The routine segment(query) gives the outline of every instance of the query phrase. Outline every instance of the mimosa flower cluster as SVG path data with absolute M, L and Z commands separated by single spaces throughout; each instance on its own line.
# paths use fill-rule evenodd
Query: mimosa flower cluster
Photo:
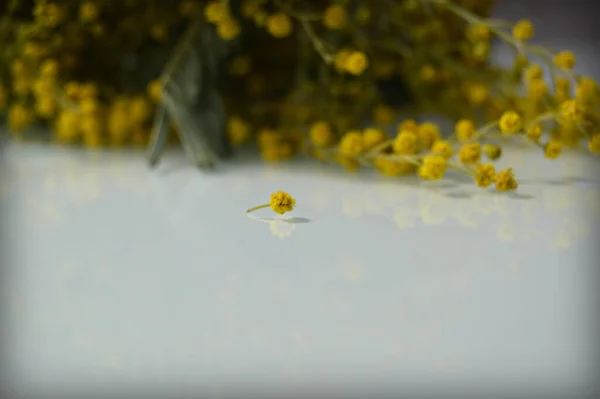
M 565 151 L 585 149 L 600 154 L 600 91 L 596 80 L 576 73 L 576 55 L 567 49 L 550 49 L 535 44 L 535 28 L 530 20 L 507 21 L 492 19 L 493 0 L 400 0 L 394 1 L 312 0 L 165 0 L 81 1 L 35 0 L 33 6 L 23 0 L 8 0 L 0 11 L 0 108 L 15 139 L 26 137 L 30 125 L 47 125 L 55 143 L 93 147 L 147 146 L 156 107 L 161 101 L 160 69 L 148 76 L 140 72 L 156 55 L 171 48 L 185 26 L 200 17 L 233 49 L 222 72 L 230 83 L 222 93 L 228 113 L 227 136 L 234 146 L 256 146 L 265 162 L 280 162 L 302 154 L 343 166 L 349 172 L 368 167 L 390 178 L 413 174 L 424 180 L 440 180 L 451 170 L 470 175 L 477 186 L 509 192 L 518 188 L 518 172 L 510 168 L 498 171 L 494 162 L 502 157 L 506 142 L 526 141 L 552 161 Z M 492 46 L 509 46 L 515 55 L 510 66 L 502 67 L 491 61 Z M 399 104 L 390 99 L 383 87 L 394 87 L 390 82 L 401 82 L 411 101 Z M 449 120 L 453 127 L 448 130 L 424 117 L 433 113 Z

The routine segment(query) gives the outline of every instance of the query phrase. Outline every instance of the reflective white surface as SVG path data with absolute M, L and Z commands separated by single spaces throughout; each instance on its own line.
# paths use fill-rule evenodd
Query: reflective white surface
M 499 166 L 514 166 L 521 187 L 515 196 L 481 190 L 457 176 L 438 183 L 422 183 L 412 178 L 388 179 L 369 173 L 348 175 L 334 167 L 296 161 L 274 167 L 237 160 L 213 175 L 199 172 L 172 155 L 156 170 L 148 169 L 142 154 L 109 153 L 85 154 L 74 150 L 12 145 L 2 155 L 0 187 L 4 252 L 3 292 L 8 311 L 3 322 L 6 374 L 15 390 L 34 393 L 105 386 L 120 389 L 197 388 L 216 393 L 238 388 L 290 389 L 309 386 L 320 389 L 384 387 L 401 392 L 427 392 L 437 389 L 467 388 L 505 391 L 550 390 L 562 398 L 591 386 L 596 368 L 596 278 L 600 213 L 599 160 L 571 153 L 553 162 L 522 148 L 509 149 Z M 245 208 L 267 202 L 270 192 L 285 189 L 298 199 L 292 223 L 280 220 L 253 220 L 245 215 Z M 269 209 L 257 211 L 257 217 L 274 218 Z

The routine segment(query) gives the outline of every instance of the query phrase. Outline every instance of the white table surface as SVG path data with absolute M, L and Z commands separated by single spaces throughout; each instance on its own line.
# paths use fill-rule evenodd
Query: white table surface
M 510 149 L 498 166 L 514 166 L 521 187 L 516 195 L 500 195 L 452 178 L 428 185 L 411 178 L 387 179 L 370 173 L 348 175 L 334 167 L 299 161 L 275 167 L 239 160 L 212 174 L 200 173 L 173 153 L 155 171 L 148 168 L 142 154 L 112 153 L 84 153 L 74 150 L 12 144 L 2 153 L 0 187 L 4 303 L 7 311 L 1 327 L 5 340 L 4 373 L 13 389 L 27 394 L 95 389 L 202 390 L 206 394 L 268 391 L 280 393 L 305 388 L 333 391 L 338 388 L 427 393 L 465 389 L 521 393 L 550 392 L 564 399 L 591 387 L 596 367 L 596 314 L 600 196 L 598 159 L 572 154 L 551 162 L 525 148 Z M 289 215 L 301 223 L 251 220 L 244 209 L 267 201 L 270 193 L 279 189 L 290 191 L 297 199 L 297 209 Z M 273 217 L 268 209 L 256 215 Z

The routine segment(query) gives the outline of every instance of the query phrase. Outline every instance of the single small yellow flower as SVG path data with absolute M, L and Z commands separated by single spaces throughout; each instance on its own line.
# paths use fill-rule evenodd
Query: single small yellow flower
M 234 39 L 238 37 L 241 31 L 241 28 L 239 24 L 234 18 L 227 17 L 220 20 L 217 24 L 217 32 L 220 37 L 224 40 L 229 41 Z
M 162 93 L 162 84 L 160 80 L 161 79 L 155 79 L 148 83 L 147 88 L 147 93 L 150 98 L 154 103 L 158 103 L 161 101 Z
M 572 70 L 575 65 L 576 61 L 575 55 L 570 51 L 561 51 L 554 55 L 553 60 L 554 65 L 562 69 L 568 70 Z
M 441 138 L 439 127 L 435 124 L 430 122 L 425 122 L 418 127 L 418 136 L 420 141 L 422 145 L 425 149 L 430 150 L 433 144 Z
M 206 20 L 214 24 L 218 23 L 224 19 L 229 17 L 229 11 L 225 2 L 218 0 L 214 0 L 207 4 L 205 10 L 205 14 Z
M 11 70 L 13 77 L 17 78 L 26 76 L 28 73 L 28 69 L 26 63 L 21 59 L 17 59 L 12 62 L 11 66 Z
M 25 78 L 17 78 L 19 79 L 14 79 L 12 83 L 13 89 L 14 94 L 15 94 L 20 97 L 23 97 L 30 93 L 32 88 L 32 83 L 31 79 Z
M 98 97 L 98 90 L 97 86 L 93 83 L 87 83 L 80 86 L 79 95 L 82 99 L 94 97 Z
M 490 98 L 489 87 L 482 83 L 473 84 L 468 86 L 467 91 L 467 97 L 470 103 L 475 106 L 480 106 L 486 103 L 486 101 Z
M 588 77 L 582 77 L 579 81 L 576 88 L 575 95 L 577 102 L 581 104 L 589 105 L 593 105 L 597 104 L 600 97 L 600 91 L 596 82 L 592 79 Z
M 41 118 L 49 119 L 53 117 L 56 111 L 58 106 L 57 102 L 55 98 L 51 96 L 45 96 L 37 99 L 35 106 L 36 112 Z
M 250 133 L 250 128 L 247 123 L 240 118 L 241 117 L 233 116 L 229 118 L 227 129 L 227 132 L 229 140 L 233 145 L 240 145 L 244 143 L 248 140 Z
M 467 27 L 466 35 L 470 40 L 474 42 L 479 41 L 485 41 L 489 40 L 491 36 L 491 32 L 489 28 L 485 25 L 481 24 L 472 24 Z
M 359 130 L 354 130 L 346 133 L 341 139 L 339 145 L 339 152 L 343 155 L 349 157 L 355 157 L 361 154 L 364 150 L 363 138 Z
M 447 161 L 445 157 L 438 155 L 430 155 L 425 157 L 424 157 L 422 165 L 419 168 L 419 175 L 422 179 L 429 180 L 437 180 L 442 179 L 447 169 Z
M 277 144 L 270 146 L 262 148 L 261 153 L 262 158 L 266 161 L 274 163 L 291 158 L 293 156 L 293 152 L 292 147 L 290 143 L 282 140 L 280 140 Z
M 314 144 L 318 147 L 325 147 L 331 145 L 333 141 L 334 137 L 332 130 L 329 123 L 322 121 L 318 121 L 313 124 L 310 129 L 310 138 L 313 144 Z
M 369 150 L 382 143 L 388 138 L 384 131 L 380 129 L 374 128 L 366 128 L 363 132 L 363 143 L 365 150 Z
M 80 133 L 79 120 L 80 116 L 76 111 L 68 109 L 61 111 L 57 118 L 55 127 L 56 129 L 56 135 L 59 142 L 67 143 L 71 143 L 78 137 Z
M 500 146 L 496 145 L 488 144 L 484 144 L 483 147 L 483 151 L 487 158 L 493 161 L 499 159 L 502 155 L 502 149 Z
M 269 205 L 273 211 L 279 214 L 283 214 L 287 212 L 291 212 L 294 208 L 296 204 L 296 200 L 292 196 L 286 192 L 280 190 L 275 193 L 271 194 Z
M 560 106 L 560 113 L 563 118 L 567 121 L 581 121 L 584 115 L 584 111 L 577 101 L 572 99 L 570 99 L 563 102 Z
M 169 30 L 168 26 L 163 23 L 157 23 L 153 25 L 152 25 L 149 32 L 151 37 L 155 40 L 162 43 L 166 42 L 168 38 L 169 34 Z
M 11 131 L 17 133 L 21 132 L 30 125 L 33 121 L 33 114 L 29 108 L 22 104 L 16 103 L 9 108 L 8 115 L 8 125 Z
M 433 145 L 431 150 L 433 154 L 439 155 L 445 157 L 443 158 L 450 159 L 453 155 L 453 149 L 449 142 L 444 140 L 437 140 Z
M 398 133 L 398 134 L 393 143 L 393 149 L 395 153 L 400 154 L 406 155 L 411 154 L 415 154 L 418 149 L 418 137 L 416 133 L 411 131 L 402 131 Z
M 80 21 L 85 22 L 93 22 L 97 20 L 100 12 L 100 6 L 97 2 L 88 1 L 80 5 L 79 12 L 79 17 Z
M 491 164 L 488 163 L 484 164 L 478 164 L 476 168 L 476 174 L 474 178 L 477 185 L 485 188 L 490 186 L 494 182 L 495 178 L 495 167 Z
M 538 101 L 545 97 L 549 93 L 549 89 L 546 83 L 541 79 L 533 80 L 528 84 L 527 89 L 527 94 L 529 98 L 535 101 Z
M 544 75 L 544 72 L 542 67 L 538 64 L 531 64 L 525 69 L 524 74 L 525 81 L 528 82 L 543 79 Z
M 63 86 L 64 94 L 72 100 L 76 100 L 80 98 L 81 96 L 81 86 L 76 82 L 68 82 Z
M 397 130 L 398 134 L 401 131 L 410 131 L 417 132 L 418 130 L 419 125 L 418 124 L 415 120 L 411 119 L 406 119 L 399 123 Z
M 518 184 L 515 178 L 512 168 L 508 168 L 497 173 L 495 179 L 495 187 L 497 191 L 505 192 L 508 191 L 513 191 L 518 188 Z
M 242 2 L 241 9 L 242 15 L 246 18 L 250 18 L 254 17 L 257 13 L 261 11 L 261 7 L 265 1 L 261 0 L 245 0 Z
M 422 66 L 419 72 L 419 79 L 423 81 L 423 82 L 430 83 L 435 82 L 436 80 L 439 76 L 437 69 L 433 66 L 429 64 L 425 64 L 427 65 Z
M 344 48 L 339 50 L 338 50 L 334 57 L 333 62 L 336 69 L 341 72 L 341 71 L 345 71 L 346 62 L 348 58 L 352 53 L 353 51 L 350 49 Z
M 396 118 L 396 114 L 395 110 L 391 107 L 383 104 L 379 104 L 373 108 L 373 119 L 376 124 L 380 126 L 386 126 L 386 127 L 390 125 L 394 122 Z
M 480 61 L 484 61 L 488 59 L 490 52 L 490 46 L 488 42 L 480 41 L 481 42 L 476 42 L 472 49 L 472 55 L 474 59 Z
M 455 130 L 458 140 L 462 142 L 469 141 L 474 137 L 476 132 L 476 128 L 475 124 L 472 120 L 468 119 L 462 119 L 457 122 L 455 126 Z
M 278 12 L 269 16 L 266 21 L 266 25 L 267 29 L 271 35 L 277 38 L 283 38 L 288 36 L 291 34 L 293 27 L 292 22 L 288 15 L 282 12 Z
M 526 131 L 526 134 L 529 139 L 535 142 L 536 142 L 540 139 L 543 132 L 543 130 L 541 124 L 537 123 L 528 127 Z
M 513 27 L 512 32 L 514 38 L 521 41 L 525 41 L 529 40 L 533 37 L 534 33 L 534 29 L 533 25 L 531 21 L 526 19 L 518 21 Z
M 589 151 L 595 154 L 600 154 L 600 133 L 598 133 L 593 135 L 590 139 L 588 143 L 588 147 Z
M 559 140 L 550 139 L 544 148 L 544 154 L 546 158 L 551 159 L 555 159 L 559 157 L 562 151 L 562 145 Z
M 501 117 L 499 121 L 499 127 L 502 133 L 508 134 L 512 134 L 516 133 L 521 129 L 522 125 L 521 118 L 519 114 L 513 111 L 506 111 Z
M 336 30 L 341 29 L 347 24 L 348 16 L 347 12 L 344 6 L 340 4 L 332 4 L 325 10 L 323 22 L 326 27 L 332 30 Z
M 470 143 L 465 144 L 460 148 L 458 156 L 460 162 L 464 164 L 474 164 L 480 161 L 481 155 L 481 144 L 476 142 Z
M 57 60 L 55 59 L 48 59 L 41 64 L 40 69 L 40 75 L 44 78 L 52 78 L 56 77 L 59 71 L 59 64 Z
M 354 51 L 350 54 L 349 54 L 345 61 L 345 70 L 351 74 L 356 75 L 361 75 L 368 66 L 369 64 L 368 60 L 365 54 L 359 51 Z
M 130 108 L 129 109 L 132 122 L 136 125 L 140 125 L 145 122 L 150 118 L 152 110 L 151 104 L 146 97 L 142 96 L 138 96 L 133 98 L 130 104 Z
M 80 102 L 79 107 L 83 115 L 89 115 L 97 113 L 100 108 L 100 105 L 97 99 L 93 98 L 85 98 Z

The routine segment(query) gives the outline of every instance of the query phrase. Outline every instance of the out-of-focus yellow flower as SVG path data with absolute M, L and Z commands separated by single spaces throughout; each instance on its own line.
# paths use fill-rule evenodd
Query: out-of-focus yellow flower
M 496 190 L 501 192 L 512 191 L 516 190 L 518 188 L 518 184 L 515 178 L 512 168 L 508 168 L 497 173 L 495 180 L 495 186 Z
M 363 142 L 365 150 L 369 150 L 382 143 L 388 138 L 384 131 L 380 129 L 374 128 L 366 128 L 363 133 Z
M 148 120 L 151 116 L 152 108 L 150 101 L 146 97 L 142 96 L 137 96 L 132 99 L 129 108 L 130 116 L 132 123 L 136 125 L 140 125 Z
M 554 65 L 561 69 L 570 70 L 575 66 L 576 60 L 575 55 L 570 51 L 561 51 L 554 55 L 553 60 Z
M 526 131 L 526 134 L 529 139 L 535 142 L 537 142 L 541 137 L 543 131 L 542 126 L 538 123 L 537 123 L 528 127 Z
M 398 133 L 398 134 L 393 143 L 393 147 L 394 151 L 398 154 L 402 154 L 406 155 L 411 154 L 415 154 L 418 149 L 418 138 L 417 134 L 411 131 L 402 131 Z
M 506 111 L 501 117 L 499 123 L 499 127 L 502 133 L 508 134 L 512 134 L 516 133 L 521 129 L 522 125 L 521 118 L 519 114 L 513 111 Z
M 346 26 L 348 18 L 347 12 L 344 6 L 340 4 L 332 4 L 325 10 L 323 22 L 326 27 L 330 29 L 335 30 L 340 29 Z
M 447 161 L 445 157 L 437 155 L 432 155 L 424 157 L 422 165 L 419 168 L 419 175 L 422 179 L 429 180 L 437 180 L 441 179 L 444 175 L 446 171 L 447 167 Z
M 524 19 L 519 21 L 513 26 L 512 33 L 514 38 L 521 41 L 525 41 L 529 40 L 533 37 L 534 33 L 534 29 L 533 25 L 530 20 Z
M 485 188 L 490 186 L 494 182 L 495 178 L 495 169 L 494 165 L 490 164 L 478 164 L 476 168 L 475 182 L 479 186 Z
M 562 151 L 562 146 L 559 140 L 550 139 L 544 148 L 544 154 L 546 158 L 551 159 L 555 159 L 559 157 Z
M 453 155 L 453 149 L 449 142 L 444 140 L 437 140 L 433 145 L 431 151 L 434 154 L 442 156 L 447 159 L 450 159 Z
M 367 56 L 363 53 L 359 51 L 354 51 L 348 55 L 348 56 L 345 60 L 345 70 L 353 75 L 361 75 L 367 68 L 369 64 Z
M 12 132 L 18 133 L 22 131 L 30 125 L 33 121 L 33 115 L 30 109 L 25 106 L 24 104 L 16 103 L 9 108 L 8 117 L 8 123 L 9 127 Z
M 160 80 L 159 79 L 155 79 L 150 82 L 147 86 L 147 93 L 150 98 L 154 103 L 158 103 L 161 101 L 162 95 L 162 84 Z
M 363 138 L 360 131 L 356 130 L 347 132 L 341 139 L 339 145 L 339 152 L 343 155 L 349 157 L 355 157 L 361 154 L 364 150 Z
M 434 123 L 430 122 L 426 122 L 421 124 L 418 128 L 418 134 L 421 145 L 427 150 L 430 150 L 433 144 L 441 138 L 440 128 Z
M 228 137 L 230 142 L 234 145 L 240 145 L 246 142 L 250 135 L 250 128 L 248 124 L 238 116 L 233 116 L 229 118 L 227 130 Z
M 229 17 L 229 11 L 225 2 L 218 0 L 214 0 L 206 5 L 205 10 L 205 14 L 206 20 L 212 23 L 216 24 L 220 22 L 224 19 Z
M 282 38 L 286 37 L 290 35 L 293 29 L 292 21 L 288 15 L 282 12 L 278 12 L 269 16 L 266 21 L 266 26 L 269 33 L 273 36 L 277 38 Z
M 98 2 L 87 1 L 80 5 L 79 12 L 79 17 L 80 21 L 85 22 L 93 22 L 97 20 L 99 16 L 100 12 L 100 6 Z
M 476 127 L 474 122 L 469 119 L 461 119 L 456 123 L 455 128 L 455 132 L 459 141 L 463 142 L 471 140 L 475 135 L 476 131 Z
M 222 39 L 227 41 L 232 40 L 236 38 L 240 35 L 241 29 L 240 25 L 235 19 L 227 17 L 227 18 L 222 19 L 218 22 L 217 27 L 217 33 Z
M 502 149 L 500 146 L 491 144 L 484 144 L 483 147 L 483 151 L 487 158 L 493 161 L 499 159 L 502 155 Z
M 588 147 L 589 151 L 595 154 L 600 154 L 600 133 L 598 133 L 593 135 L 590 139 L 588 143 Z
M 324 147 L 332 144 L 334 138 L 333 133 L 330 126 L 327 122 L 322 121 L 318 121 L 311 126 L 310 133 L 310 138 L 313 144 L 314 144 L 318 147 Z
M 460 148 L 458 156 L 459 160 L 464 164 L 474 164 L 480 161 L 481 155 L 481 144 L 477 142 L 473 143 L 469 143 L 465 144 Z

